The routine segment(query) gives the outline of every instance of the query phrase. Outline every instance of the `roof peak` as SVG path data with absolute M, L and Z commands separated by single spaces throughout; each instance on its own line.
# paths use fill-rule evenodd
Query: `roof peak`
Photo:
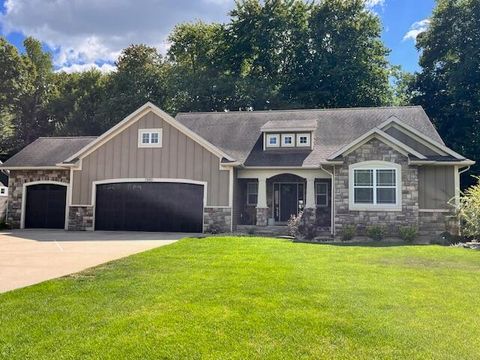
M 263 110 L 241 111 L 236 110 L 230 111 L 191 112 L 178 112 L 177 115 L 184 115 L 207 114 L 217 115 L 240 114 L 265 113 L 284 112 L 306 112 L 304 111 L 313 112 L 336 111 L 354 111 L 365 110 L 388 109 L 398 109 L 419 108 L 423 108 L 419 105 L 408 105 L 406 106 L 389 106 L 367 107 L 350 107 L 336 108 L 302 109 L 303 108 L 295 109 L 281 109 Z

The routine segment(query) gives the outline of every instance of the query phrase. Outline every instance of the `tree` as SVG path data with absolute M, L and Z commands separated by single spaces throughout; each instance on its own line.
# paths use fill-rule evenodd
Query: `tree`
M 430 20 L 430 26 L 427 31 L 419 35 L 417 39 L 417 47 L 421 52 L 420 63 L 421 71 L 417 76 L 413 89 L 417 94 L 414 101 L 422 105 L 433 120 L 437 128 L 449 147 L 473 159 L 478 158 L 480 151 L 480 2 L 476 0 L 438 0 L 436 7 Z M 473 170 L 476 174 L 480 173 L 480 167 L 477 163 Z M 471 178 L 465 179 L 467 183 L 472 183 Z
M 140 44 L 142 45 L 132 45 L 123 50 L 116 64 L 117 70 L 108 77 L 106 85 L 106 90 L 107 98 L 97 113 L 103 132 L 121 120 L 146 102 L 150 101 L 161 107 L 165 107 L 166 101 L 166 70 L 167 66 L 162 57 L 155 48 Z

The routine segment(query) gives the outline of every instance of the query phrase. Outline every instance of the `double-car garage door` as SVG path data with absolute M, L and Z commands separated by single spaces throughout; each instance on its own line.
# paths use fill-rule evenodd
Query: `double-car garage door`
M 95 230 L 147 231 L 170 232 L 202 232 L 204 185 L 184 183 L 151 182 L 127 182 L 121 183 L 100 184 L 96 186 L 95 223 Z M 25 228 L 65 228 L 66 186 L 50 184 L 28 185 L 26 194 L 25 223 Z
M 179 183 L 159 183 L 155 182 L 133 183 L 123 183 L 105 184 L 97 185 L 96 198 L 95 230 L 104 230 L 143 231 L 174 232 L 202 232 L 203 212 L 203 200 L 204 192 L 203 185 Z

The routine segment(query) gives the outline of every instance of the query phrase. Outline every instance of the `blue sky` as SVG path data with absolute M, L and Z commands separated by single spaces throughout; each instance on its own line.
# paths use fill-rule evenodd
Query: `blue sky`
M 113 70 L 113 63 L 122 49 L 132 43 L 145 43 L 158 48 L 163 53 L 168 47 L 166 37 L 176 23 L 195 20 L 212 21 L 226 21 L 227 13 L 233 6 L 233 0 L 0 0 L 0 31 L 11 42 L 21 49 L 24 37 L 30 35 L 42 41 L 46 49 L 52 52 L 56 68 L 68 71 L 79 71 L 95 66 L 105 71 Z M 411 71 L 418 70 L 418 54 L 415 48 L 415 35 L 426 27 L 435 4 L 435 0 L 367 0 L 369 7 L 381 17 L 384 26 L 383 37 L 386 44 L 391 50 L 390 60 L 392 64 L 402 66 L 404 70 Z

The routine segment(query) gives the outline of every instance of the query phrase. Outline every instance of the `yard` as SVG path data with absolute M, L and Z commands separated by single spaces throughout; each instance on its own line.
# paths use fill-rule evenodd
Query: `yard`
M 305 358 L 346 359 L 400 358 L 469 359 L 480 358 L 478 343 L 480 336 L 480 252 L 439 246 L 346 246 L 295 244 L 285 240 L 257 238 L 215 238 L 185 239 L 174 244 L 139 254 L 70 276 L 0 295 L 0 357 L 6 359 L 70 359 L 87 358 L 186 359 Z

